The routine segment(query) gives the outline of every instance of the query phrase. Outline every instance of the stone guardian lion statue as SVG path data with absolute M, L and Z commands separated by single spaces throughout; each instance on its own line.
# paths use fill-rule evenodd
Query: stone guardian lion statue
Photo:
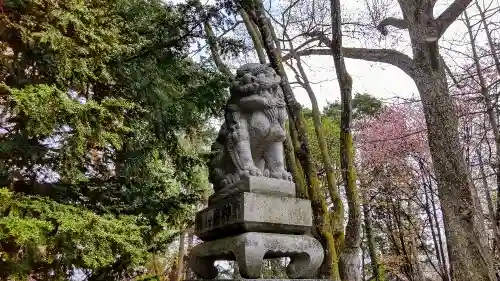
M 230 90 L 230 96 L 225 109 L 225 121 L 221 127 L 216 140 L 212 147 L 212 155 L 209 165 L 209 180 L 213 184 L 215 192 L 230 186 L 244 176 L 261 176 L 291 181 L 291 175 L 285 170 L 284 159 L 284 150 L 283 143 L 286 137 L 284 126 L 286 111 L 284 96 L 279 84 L 281 79 L 271 67 L 263 64 L 250 63 L 244 65 L 237 70 L 236 79 Z

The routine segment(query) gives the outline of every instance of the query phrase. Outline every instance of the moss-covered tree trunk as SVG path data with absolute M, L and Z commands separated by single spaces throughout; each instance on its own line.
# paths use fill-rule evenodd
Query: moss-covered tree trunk
M 314 215 L 316 234 L 325 249 L 325 258 L 319 274 L 321 277 L 330 278 L 337 280 L 339 279 L 337 259 L 337 254 L 331 228 L 328 209 L 325 198 L 321 192 L 316 169 L 309 153 L 309 147 L 307 137 L 307 132 L 300 104 L 296 100 L 288 80 L 282 61 L 282 55 L 280 46 L 276 44 L 277 38 L 275 38 L 274 31 L 266 14 L 262 2 L 256 0 L 254 1 L 246 1 L 241 3 L 246 12 L 257 25 L 261 33 L 263 41 L 263 45 L 271 65 L 282 79 L 281 84 L 287 105 L 289 115 L 290 129 L 296 129 L 296 139 L 292 139 L 295 152 L 299 161 L 302 166 L 306 177 L 308 194 L 311 201 Z
M 255 25 L 249 17 L 247 13 L 244 9 L 240 9 L 240 14 L 242 18 L 246 28 L 251 38 L 254 45 L 254 48 L 258 56 L 260 64 L 265 64 L 266 62 L 266 55 L 263 48 L 260 33 L 257 26 L 255 26 Z
M 354 159 L 353 142 L 351 129 L 352 121 L 352 79 L 347 71 L 344 60 L 342 49 L 341 15 L 340 4 L 340 0 L 331 0 L 331 9 L 332 41 L 331 48 L 341 95 L 341 120 L 340 143 L 340 157 L 342 177 L 348 203 L 348 220 L 345 234 L 345 238 L 339 261 L 339 267 L 342 281 L 356 281 L 361 280 L 360 264 L 361 240 L 361 219 L 360 200 L 357 188 L 354 164 Z
M 300 147 L 300 144 L 298 142 L 297 132 L 294 127 L 293 123 L 289 123 L 289 130 L 285 130 L 287 134 L 285 142 L 285 152 L 287 167 L 291 173 L 295 182 L 296 188 L 296 196 L 299 198 L 308 198 L 307 188 L 307 184 L 305 180 L 304 173 L 300 165 L 296 165 L 299 161 L 296 156 L 294 149 L 294 147 Z M 297 142 L 294 146 L 293 141 Z
M 295 74 L 301 85 L 306 91 L 310 99 L 312 107 L 312 113 L 314 128 L 319 147 L 320 152 L 327 180 L 327 189 L 333 204 L 333 211 L 331 214 L 331 224 L 336 246 L 337 252 L 341 250 L 344 238 L 344 226 L 343 222 L 344 218 L 344 213 L 343 204 L 336 184 L 337 178 L 328 149 L 327 143 L 321 119 L 321 114 L 315 94 L 311 86 L 311 84 L 303 67 L 300 57 L 295 55 L 295 51 L 290 39 L 287 35 L 285 35 L 289 41 L 291 52 L 295 59 L 296 63 L 296 68 L 289 64 Z

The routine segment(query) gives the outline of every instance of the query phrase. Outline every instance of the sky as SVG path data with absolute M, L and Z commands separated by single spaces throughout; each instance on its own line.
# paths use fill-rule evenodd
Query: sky
M 388 64 L 376 63 L 345 58 L 346 68 L 353 80 L 353 93 L 368 93 L 380 99 L 387 100 L 391 100 L 395 97 L 405 97 L 409 98 L 417 94 L 417 89 L 412 79 L 396 67 Z M 304 63 L 307 67 L 308 76 L 311 81 L 315 83 L 313 87 L 320 109 L 328 104 L 326 103 L 341 99 L 332 56 L 310 56 L 305 59 Z M 366 11 L 365 5 L 366 1 L 362 0 L 350 0 L 348 1 L 341 1 L 341 5 L 343 21 L 361 21 L 364 20 L 355 14 Z M 349 34 L 344 30 L 343 47 L 365 47 L 376 48 L 385 47 L 391 44 L 391 38 L 385 38 L 378 36 L 379 41 L 372 44 L 355 39 L 351 39 Z M 294 90 L 297 100 L 304 106 L 310 108 L 311 104 L 310 100 L 305 90 L 296 86 Z M 292 71 L 288 71 L 289 78 L 294 76 Z M 406 48 L 407 54 L 410 54 L 411 49 Z M 398 13 L 398 10 L 391 13 Z
M 396 67 L 387 64 L 368 62 L 360 60 L 346 59 L 346 66 L 353 79 L 353 93 L 368 93 L 385 101 L 402 102 L 407 99 L 418 100 L 418 92 L 412 79 Z M 314 83 L 313 88 L 320 108 L 340 98 L 339 88 L 337 83 L 333 60 L 330 56 L 310 56 L 304 59 L 309 79 Z M 344 47 L 395 48 L 411 57 L 411 49 L 406 31 L 399 31 L 389 28 L 390 36 L 386 37 L 381 36 L 375 28 L 367 29 L 370 39 L 351 39 L 348 33 L 344 38 Z M 401 18 L 401 14 L 396 0 L 349 0 L 341 2 L 344 21 L 366 21 L 367 16 L 362 13 L 367 13 L 366 2 L 385 3 L 391 7 L 384 16 L 395 16 Z M 456 45 L 457 40 L 469 40 L 464 35 L 466 31 L 463 23 L 459 21 L 453 23 L 440 40 L 440 45 L 455 48 L 459 48 L 466 52 L 466 45 L 460 47 Z M 305 107 L 311 107 L 310 99 L 304 89 L 294 86 L 294 92 L 298 101 Z M 246 62 L 254 62 L 259 60 L 253 56 L 226 62 L 234 69 Z M 434 12 L 436 18 L 453 0 L 438 0 Z M 267 0 L 266 7 L 269 7 L 269 1 L 272 8 L 278 10 L 280 5 L 285 5 L 289 0 Z M 441 52 L 445 59 L 452 55 L 454 60 L 457 54 L 449 51 Z M 243 24 L 241 29 L 233 34 L 237 36 L 246 33 Z M 292 71 L 287 71 L 289 81 L 293 80 L 294 75 Z M 487 0 L 498 6 L 499 0 Z M 214 0 L 204 0 L 209 4 Z M 185 0 L 176 0 L 173 2 L 181 2 Z M 252 43 L 248 38 L 247 42 Z
M 408 99 L 419 99 L 417 89 L 412 79 L 396 67 L 388 64 L 370 62 L 345 58 L 346 67 L 353 79 L 353 93 L 368 93 L 385 101 L 403 102 Z M 329 102 L 340 99 L 340 94 L 332 57 L 323 56 L 309 56 L 304 61 L 309 67 L 308 75 L 311 81 L 320 83 L 312 85 L 321 109 Z M 389 28 L 390 36 L 384 37 L 379 34 L 370 36 L 368 40 L 351 39 L 348 32 L 344 32 L 343 47 L 394 48 L 412 57 L 407 31 L 399 31 Z M 341 1 L 343 16 L 343 21 L 350 21 L 363 20 L 363 15 L 359 16 L 359 13 L 366 13 L 366 1 L 362 0 Z M 450 45 L 449 40 L 461 40 L 463 35 L 466 31 L 464 24 L 458 21 L 451 25 L 439 42 L 443 45 Z M 387 16 L 394 16 L 403 18 L 396 0 L 367 0 L 369 2 L 390 3 L 391 9 L 387 12 Z M 304 89 L 297 87 L 294 90 L 297 100 L 303 105 L 310 108 L 311 104 L 308 96 Z M 434 12 L 436 18 L 452 1 L 450 0 L 438 0 Z M 448 52 L 441 52 L 445 59 L 452 54 Z M 293 71 L 288 71 L 288 78 L 294 77 Z M 379 33 L 372 27 L 371 32 Z M 499 0 L 492 0 L 498 4 Z M 452 48 L 459 48 L 455 44 Z M 468 47 L 461 47 L 462 51 Z
M 390 100 L 397 96 L 410 98 L 418 93 L 415 85 L 411 78 L 397 68 L 391 65 L 351 59 L 346 59 L 346 67 L 353 79 L 353 93 L 368 93 L 378 98 L 385 100 Z M 303 63 L 319 104 L 320 109 L 327 105 L 327 102 L 331 102 L 341 99 L 332 56 L 310 56 L 305 58 Z M 349 15 L 343 18 L 343 21 L 355 21 L 359 20 L 357 14 L 365 10 L 364 0 L 349 0 L 347 1 L 341 1 L 343 15 Z M 374 44 L 366 44 L 369 42 L 358 42 L 361 40 L 350 39 L 349 33 L 343 38 L 345 47 L 366 47 L 377 48 L 384 47 L 392 44 L 393 37 L 386 39 L 376 36 L 380 41 L 375 40 Z M 311 104 L 310 100 L 305 90 L 300 87 L 294 87 L 294 92 L 297 100 L 304 106 L 310 108 Z M 289 80 L 293 80 L 294 74 L 290 69 L 287 72 Z M 273 4 L 276 0 L 270 0 L 277 10 L 280 3 Z M 407 54 L 411 53 L 411 49 L 407 48 Z M 286 6 L 287 2 L 282 4 Z M 295 42 L 295 46 L 299 44 Z M 287 0 L 280 1 L 288 2 Z
M 412 79 L 396 67 L 386 64 L 374 63 L 358 60 L 346 59 L 346 67 L 353 79 L 353 93 L 368 93 L 380 99 L 391 100 L 395 97 L 410 97 L 417 94 L 417 89 Z M 340 99 L 340 94 L 332 57 L 315 56 L 307 59 L 307 63 L 311 69 L 309 77 L 312 82 L 322 82 L 313 86 L 318 102 L 320 108 L 323 108 L 327 103 Z M 297 100 L 305 107 L 311 107 L 310 99 L 304 89 L 296 88 L 294 90 Z

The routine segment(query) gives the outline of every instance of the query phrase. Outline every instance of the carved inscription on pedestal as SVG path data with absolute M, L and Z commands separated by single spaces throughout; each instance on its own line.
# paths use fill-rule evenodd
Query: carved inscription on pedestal
M 196 235 L 204 241 L 208 241 L 224 237 L 231 236 L 246 232 L 259 232 L 293 234 L 302 234 L 307 232 L 312 226 L 312 211 L 310 201 L 291 197 L 271 196 L 264 194 L 247 192 L 243 192 L 211 205 L 197 214 L 196 221 Z
M 244 206 L 243 203 L 243 197 L 235 196 L 237 197 L 230 198 L 212 206 L 198 213 L 196 219 L 196 232 L 198 233 L 207 232 L 216 229 L 222 228 L 227 225 L 239 222 L 242 222 L 242 215 Z

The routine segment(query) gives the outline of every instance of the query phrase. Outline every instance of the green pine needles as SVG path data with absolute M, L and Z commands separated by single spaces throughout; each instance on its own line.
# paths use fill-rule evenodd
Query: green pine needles
M 141 275 L 152 254 L 164 252 L 180 228 L 191 225 L 194 212 L 206 197 L 209 189 L 203 155 L 207 147 L 207 120 L 218 113 L 226 96 L 228 81 L 213 69 L 196 63 L 187 56 L 188 45 L 200 29 L 197 13 L 190 5 L 171 5 L 155 0 L 89 0 L 22 1 L 4 0 L 0 17 L 0 188 L 0 280 L 25 280 L 29 277 L 38 280 L 68 280 L 77 273 L 85 275 L 88 280 L 119 280 Z

